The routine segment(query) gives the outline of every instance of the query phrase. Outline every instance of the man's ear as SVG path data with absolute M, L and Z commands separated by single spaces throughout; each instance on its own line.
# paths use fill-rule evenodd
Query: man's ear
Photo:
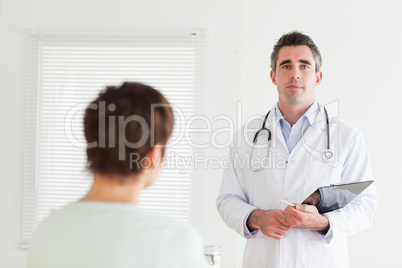
M 277 85 L 276 82 L 276 74 L 272 69 L 270 72 L 270 76 L 273 83 L 273 84 Z
M 316 73 L 316 80 L 315 85 L 319 85 L 321 83 L 322 77 L 322 73 L 323 72 L 319 71 L 317 72 Z

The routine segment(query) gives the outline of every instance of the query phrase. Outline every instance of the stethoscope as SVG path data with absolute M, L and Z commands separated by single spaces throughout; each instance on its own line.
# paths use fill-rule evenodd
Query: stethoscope
M 323 162 L 327 163 L 331 163 L 334 159 L 334 155 L 330 148 L 330 142 L 329 121 L 329 117 L 327 111 L 325 107 L 323 107 L 325 113 L 326 119 L 326 132 L 327 136 L 326 149 L 324 153 L 322 153 L 322 158 Z M 271 132 L 266 126 L 266 122 L 270 113 L 270 110 L 266 115 L 264 119 L 261 127 L 255 134 L 253 140 L 253 144 L 251 150 L 251 156 L 253 156 L 254 147 L 255 147 L 259 134 L 265 131 L 268 133 L 268 147 L 271 140 Z M 262 170 L 264 168 L 255 168 L 251 167 L 252 171 L 257 172 Z

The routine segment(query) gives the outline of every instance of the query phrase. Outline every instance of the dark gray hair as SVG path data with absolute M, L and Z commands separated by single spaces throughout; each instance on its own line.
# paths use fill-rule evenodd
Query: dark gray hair
M 271 56 L 271 69 L 276 73 L 276 63 L 278 59 L 279 52 L 282 47 L 289 46 L 302 46 L 304 45 L 309 47 L 314 57 L 316 64 L 315 68 L 316 72 L 321 70 L 322 60 L 320 52 L 318 48 L 313 41 L 310 36 L 309 36 L 297 31 L 292 31 L 281 36 L 281 37 L 274 46 Z

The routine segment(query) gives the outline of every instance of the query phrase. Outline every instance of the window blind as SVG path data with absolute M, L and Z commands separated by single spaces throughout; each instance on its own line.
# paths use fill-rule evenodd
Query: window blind
M 194 112 L 194 103 L 202 92 L 204 84 L 205 35 L 202 31 L 121 33 L 72 33 L 42 32 L 33 32 L 28 36 L 24 155 L 22 229 L 22 248 L 26 248 L 38 223 L 54 209 L 58 209 L 81 198 L 88 191 L 92 181 L 92 176 L 86 169 L 86 145 L 83 133 L 83 113 L 85 108 L 106 85 L 119 85 L 124 81 L 134 81 L 149 84 L 162 92 L 174 107 L 175 121 L 174 130 L 165 155 L 167 166 L 163 169 L 160 177 L 154 185 L 145 190 L 141 196 L 139 206 L 152 212 L 173 217 L 185 222 L 189 220 L 191 181 L 191 170 L 181 170 L 173 158 L 191 159 L 192 148 L 183 137 L 186 121 Z

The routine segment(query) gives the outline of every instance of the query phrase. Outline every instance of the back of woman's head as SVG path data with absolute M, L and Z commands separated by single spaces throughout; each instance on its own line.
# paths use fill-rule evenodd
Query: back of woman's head
M 144 168 L 141 164 L 146 156 L 155 145 L 166 145 L 173 129 L 173 111 L 165 97 L 159 92 L 152 87 L 139 83 L 131 83 L 127 82 L 118 87 L 108 87 L 103 91 L 99 95 L 86 109 L 84 119 L 84 131 L 87 142 L 87 153 L 88 167 L 92 172 L 107 175 L 116 175 L 122 177 L 137 174 Z

